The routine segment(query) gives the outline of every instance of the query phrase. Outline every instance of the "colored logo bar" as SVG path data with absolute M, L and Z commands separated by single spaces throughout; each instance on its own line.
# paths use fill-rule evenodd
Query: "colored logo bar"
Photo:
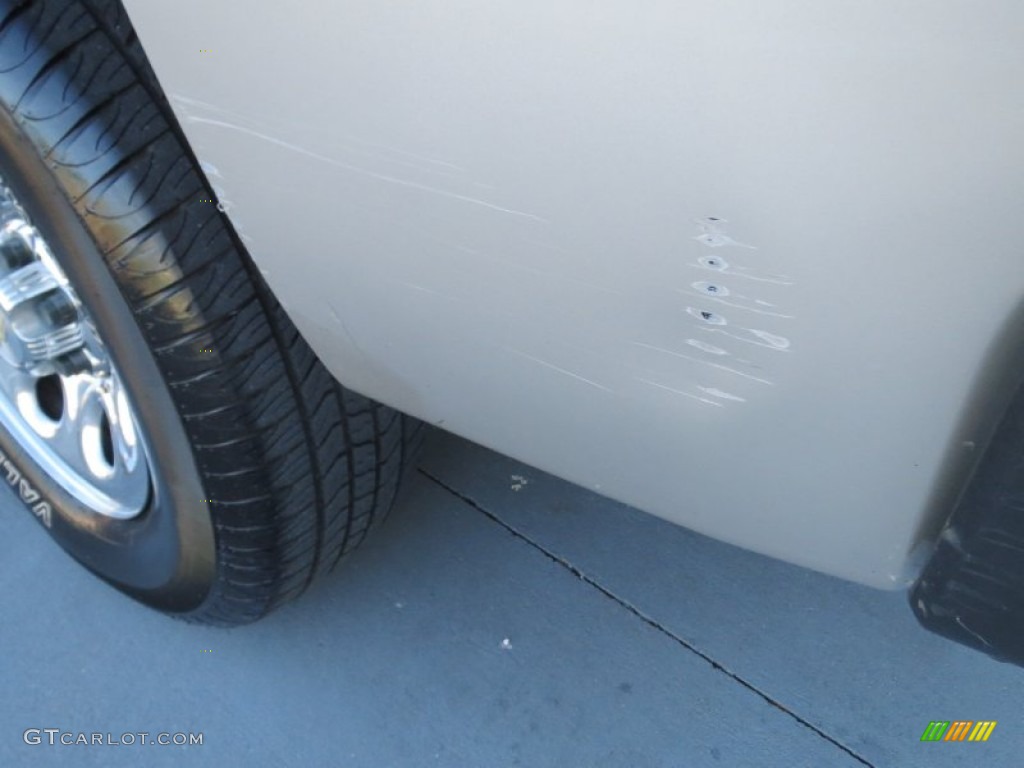
M 987 741 L 995 728 L 997 721 L 930 721 L 920 740 L 925 741 Z

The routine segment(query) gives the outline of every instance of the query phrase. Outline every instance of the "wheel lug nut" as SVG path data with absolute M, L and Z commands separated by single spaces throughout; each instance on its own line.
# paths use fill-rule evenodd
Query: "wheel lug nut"
M 72 323 L 78 319 L 78 311 L 70 299 L 63 291 L 56 290 L 49 293 L 39 300 L 37 311 L 47 324 L 55 328 L 63 327 Z
M 14 270 L 25 266 L 35 260 L 35 254 L 32 248 L 24 238 L 16 233 L 0 241 L 0 261 L 8 270 Z

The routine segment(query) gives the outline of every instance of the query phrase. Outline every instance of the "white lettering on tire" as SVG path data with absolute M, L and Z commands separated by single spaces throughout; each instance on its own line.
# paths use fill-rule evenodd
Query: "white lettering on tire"
M 25 503 L 30 506 L 31 511 L 42 523 L 47 528 L 52 528 L 52 509 L 49 503 L 45 501 L 41 501 L 42 495 L 38 490 L 34 488 L 28 480 L 23 477 L 22 473 L 16 466 L 4 453 L 0 452 L 0 468 L 5 476 L 8 483 L 18 494 Z

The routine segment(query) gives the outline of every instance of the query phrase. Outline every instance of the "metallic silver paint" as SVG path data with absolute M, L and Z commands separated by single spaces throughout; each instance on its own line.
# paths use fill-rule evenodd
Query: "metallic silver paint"
M 262 0 L 125 1 L 165 89 L 230 218 L 298 326 L 334 374 L 351 387 L 519 459 L 714 537 L 865 584 L 899 588 L 914 576 L 921 548 L 951 505 L 978 452 L 988 439 L 999 398 L 977 382 L 1011 375 L 985 354 L 998 338 L 1022 339 L 1014 313 L 1024 294 L 1022 182 L 1024 163 L 1024 6 L 1014 2 L 828 1 L 586 2 L 582 0 L 406 3 L 354 0 L 284 4 Z

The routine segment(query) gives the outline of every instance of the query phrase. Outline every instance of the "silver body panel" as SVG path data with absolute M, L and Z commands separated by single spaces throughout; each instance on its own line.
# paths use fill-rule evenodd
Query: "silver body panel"
M 878 588 L 905 586 L 992 430 L 1023 335 L 1017 311 L 1024 294 L 1024 138 L 1024 6 L 1014 2 L 589 2 L 570 0 L 415 3 L 237 0 L 126 0 L 125 4 L 193 148 L 254 259 L 310 344 L 342 383 L 456 433 L 707 535 Z

